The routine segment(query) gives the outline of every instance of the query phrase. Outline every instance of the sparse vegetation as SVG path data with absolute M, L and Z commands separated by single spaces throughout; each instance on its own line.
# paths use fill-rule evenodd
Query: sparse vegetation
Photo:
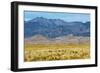
M 25 62 L 38 61 L 45 61 L 60 60 L 64 60 L 79 59 L 85 59 L 90 58 L 90 44 L 89 43 L 85 43 L 84 45 L 84 43 L 78 44 L 65 44 L 61 43 L 63 44 L 25 44 L 24 56 L 24 60 Z

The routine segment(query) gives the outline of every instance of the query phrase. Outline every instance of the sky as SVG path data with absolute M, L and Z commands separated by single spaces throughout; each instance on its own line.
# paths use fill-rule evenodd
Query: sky
M 40 11 L 42 12 L 38 11 L 24 11 L 24 20 L 27 21 L 31 20 L 37 17 L 43 17 L 49 19 L 61 19 L 67 22 L 72 22 L 76 21 L 81 22 L 85 22 L 90 21 L 90 14 L 86 13 L 74 13 L 60 12 L 46 12 Z

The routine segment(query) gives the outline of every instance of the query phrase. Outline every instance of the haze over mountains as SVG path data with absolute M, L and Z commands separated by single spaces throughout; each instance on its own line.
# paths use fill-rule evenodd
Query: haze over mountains
M 90 22 L 89 21 L 84 23 L 82 22 L 67 22 L 63 20 L 59 19 L 49 19 L 42 17 L 37 17 L 33 19 L 28 21 L 23 21 L 25 22 L 24 25 L 24 34 L 25 38 L 31 37 L 36 35 L 40 35 L 44 36 L 48 38 L 55 38 L 63 36 L 67 36 L 71 34 L 74 36 L 76 36 L 89 37 L 90 35 Z

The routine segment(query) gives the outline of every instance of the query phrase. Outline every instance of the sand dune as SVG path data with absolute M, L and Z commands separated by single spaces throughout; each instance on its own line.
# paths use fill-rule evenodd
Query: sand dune
M 44 36 L 40 35 L 36 35 L 34 36 L 33 36 L 29 38 L 25 38 L 25 43 L 34 44 L 60 44 L 61 43 L 66 44 L 70 44 L 73 43 L 71 44 L 75 43 L 73 44 L 85 43 L 89 43 L 90 41 L 90 37 L 76 36 L 71 35 L 58 37 L 54 38 L 48 38 Z

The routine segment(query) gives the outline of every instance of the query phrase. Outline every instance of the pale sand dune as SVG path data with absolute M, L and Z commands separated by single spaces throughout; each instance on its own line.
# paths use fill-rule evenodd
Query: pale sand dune
M 86 43 L 90 43 L 90 37 L 76 36 L 71 35 L 59 37 L 53 38 L 48 38 L 44 36 L 40 35 L 35 35 L 35 36 L 28 38 L 25 39 L 25 43 L 34 44 L 61 44 L 59 43 L 68 44 L 75 44 Z

